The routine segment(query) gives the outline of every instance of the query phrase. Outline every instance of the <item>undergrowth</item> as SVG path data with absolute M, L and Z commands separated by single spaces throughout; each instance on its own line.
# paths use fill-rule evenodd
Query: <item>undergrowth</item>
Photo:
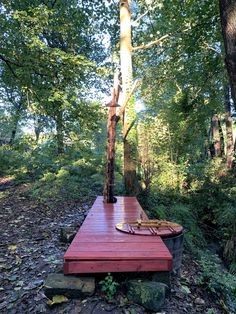
M 201 272 L 198 283 L 208 289 L 217 299 L 226 312 L 236 313 L 236 203 L 236 178 L 234 174 L 227 171 L 224 164 L 216 159 L 212 161 L 190 165 L 184 170 L 182 177 L 180 170 L 178 173 L 178 181 L 182 185 L 176 185 L 172 187 L 163 185 L 169 180 L 162 178 L 166 175 L 161 173 L 154 178 L 148 191 L 144 191 L 139 198 L 141 203 L 148 213 L 150 218 L 165 219 L 179 223 L 184 226 L 185 234 L 184 248 L 199 262 L 201 268 Z M 217 254 L 207 249 L 212 244 L 216 248 Z
M 208 289 L 220 304 L 225 311 L 232 314 L 236 312 L 236 277 L 228 272 L 225 268 L 218 256 L 214 254 L 207 250 L 198 250 L 198 256 L 197 260 L 200 266 L 201 272 L 198 278 L 198 284 Z
M 57 148 L 54 142 L 49 141 L 40 146 L 32 147 L 21 144 L 19 147 L 12 147 L 5 145 L 0 147 L 0 175 L 12 175 L 15 179 L 15 183 L 20 183 L 31 182 L 30 187 L 29 196 L 37 202 L 51 206 L 56 206 L 63 201 L 77 200 L 83 198 L 83 201 L 89 200 L 94 197 L 103 193 L 103 189 L 105 168 L 105 154 L 99 155 L 91 149 L 86 146 L 78 146 L 67 147 L 65 154 L 57 156 Z M 116 177 L 116 194 L 124 194 L 124 189 L 119 169 L 117 166 Z

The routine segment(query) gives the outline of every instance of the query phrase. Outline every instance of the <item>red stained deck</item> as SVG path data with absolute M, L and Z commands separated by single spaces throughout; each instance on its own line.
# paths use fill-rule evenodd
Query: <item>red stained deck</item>
M 135 220 L 139 218 L 146 219 L 148 218 L 135 197 L 117 197 L 117 202 L 114 204 L 104 204 L 101 195 L 96 200 L 89 212 L 85 220 L 64 256 L 64 274 L 100 273 L 115 272 L 152 271 L 170 271 L 172 268 L 172 256 L 160 237 L 156 236 L 148 236 L 132 235 L 116 230 L 115 226 L 118 222 Z

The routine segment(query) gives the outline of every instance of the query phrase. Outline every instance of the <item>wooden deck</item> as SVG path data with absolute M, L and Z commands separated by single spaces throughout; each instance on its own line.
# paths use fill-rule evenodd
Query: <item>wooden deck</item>
M 135 197 L 117 197 L 117 202 L 114 204 L 104 204 L 102 196 L 98 196 L 85 220 L 64 256 L 64 274 L 100 273 L 115 272 L 152 271 L 170 271 L 172 268 L 172 256 L 160 237 L 156 236 L 148 236 L 132 235 L 118 231 L 115 227 L 116 223 L 124 221 L 136 220 L 138 218 L 146 219 L 148 218 Z

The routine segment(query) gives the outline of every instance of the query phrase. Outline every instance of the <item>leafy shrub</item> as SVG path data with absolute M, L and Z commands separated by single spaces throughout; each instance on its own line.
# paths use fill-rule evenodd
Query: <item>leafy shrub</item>
M 190 193 L 189 198 L 193 206 L 196 210 L 201 223 L 211 228 L 211 232 L 209 235 L 209 240 L 215 239 L 221 246 L 224 252 L 224 256 L 228 262 L 232 264 L 231 271 L 235 272 L 233 265 L 236 261 L 236 190 L 234 186 L 236 182 L 235 177 L 231 174 L 226 172 L 222 165 L 213 161 L 210 168 L 206 170 L 207 176 L 200 188 Z M 212 165 L 216 165 L 216 169 L 212 169 Z
M 219 206 L 218 205 L 214 211 L 216 221 L 219 226 L 219 230 L 217 233 L 221 241 L 221 243 L 224 249 L 224 255 L 226 258 L 231 264 L 230 269 L 232 273 L 236 273 L 236 266 L 235 268 L 236 262 L 236 204 L 225 202 Z
M 179 192 L 175 191 L 165 191 L 165 193 L 152 186 L 148 194 L 144 198 L 140 194 L 140 200 L 143 206 L 147 211 L 149 217 L 156 219 L 167 220 L 179 223 L 184 227 L 185 233 L 185 247 L 192 252 L 193 254 L 198 246 L 203 247 L 206 243 L 202 232 L 198 224 L 198 214 L 196 210 L 191 206 L 191 202 L 189 200 L 186 196 L 181 196 Z
M 235 313 L 236 309 L 236 277 L 227 272 L 223 267 L 218 257 L 210 252 L 206 250 L 207 251 L 199 250 L 199 263 L 201 267 L 201 273 L 199 277 L 198 284 L 205 285 L 211 292 L 219 301 L 223 306 L 224 304 L 227 306 L 230 313 Z
M 155 216 L 160 219 L 168 220 L 179 223 L 184 227 L 185 233 L 184 239 L 185 239 L 184 243 L 186 248 L 194 254 L 196 247 L 202 247 L 207 244 L 203 235 L 197 223 L 197 218 L 194 214 L 193 210 L 190 206 L 185 204 L 180 203 L 167 207 L 162 205 L 157 207 L 155 211 L 156 215 Z
M 43 203 L 57 203 L 63 200 L 74 200 L 82 197 L 85 199 L 93 197 L 97 194 L 101 194 L 103 190 L 104 172 L 104 161 L 87 147 L 68 146 L 64 155 L 58 156 L 57 151 L 57 146 L 53 140 L 48 140 L 37 146 L 28 144 L 23 141 L 12 147 L 5 145 L 0 147 L 0 163 L 1 175 L 13 175 L 18 182 L 22 182 L 29 181 L 33 182 L 31 190 L 31 196 L 36 200 Z
M 15 171 L 16 173 L 16 169 L 23 167 L 25 160 L 25 156 L 10 147 L 11 146 L 3 145 L 5 146 L 0 146 L 0 175 L 10 175 L 14 174 Z
M 32 191 L 32 197 L 39 201 L 43 203 L 48 202 L 52 202 L 56 204 L 61 201 L 74 200 L 80 199 L 81 197 L 85 200 L 95 196 L 102 193 L 102 182 L 101 178 L 94 180 L 94 177 L 92 176 L 71 175 L 69 169 L 62 167 L 56 173 L 46 172 L 41 179 L 33 184 Z

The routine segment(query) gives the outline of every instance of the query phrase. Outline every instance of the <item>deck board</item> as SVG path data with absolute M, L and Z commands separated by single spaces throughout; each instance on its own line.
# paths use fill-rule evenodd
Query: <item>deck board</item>
M 117 203 L 113 204 L 104 204 L 102 196 L 99 196 L 90 210 L 86 218 L 64 256 L 64 274 L 96 273 L 109 272 L 154 271 L 170 271 L 172 268 L 172 256 L 159 236 L 148 236 L 132 235 L 118 231 L 115 227 L 116 223 L 126 221 L 135 220 L 139 218 L 148 219 L 148 218 L 135 197 L 117 197 Z

